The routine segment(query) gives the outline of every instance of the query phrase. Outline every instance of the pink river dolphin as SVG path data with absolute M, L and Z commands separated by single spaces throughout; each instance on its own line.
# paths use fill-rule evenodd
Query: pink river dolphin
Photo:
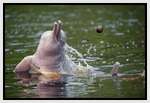
M 64 58 L 64 47 L 65 43 L 64 38 L 64 33 L 62 29 L 62 25 L 61 21 L 57 21 L 59 22 L 54 22 L 53 29 L 51 31 L 47 31 L 42 34 L 40 41 L 35 53 L 32 55 L 24 57 L 19 64 L 18 63 L 15 69 L 15 72 L 28 72 L 31 68 L 35 67 L 43 71 L 56 72 L 60 72 L 61 70 L 61 69 L 60 65 Z
M 59 74 L 63 74 L 62 72 L 66 73 L 70 75 L 84 76 L 104 77 L 118 76 L 118 71 L 120 64 L 121 63 L 117 62 L 113 65 L 112 74 L 113 75 L 109 74 L 107 75 L 105 72 L 99 71 L 98 72 L 99 68 L 95 68 L 89 65 L 88 64 L 84 58 L 84 63 L 88 66 L 77 65 L 69 58 L 64 54 L 69 54 L 70 51 L 73 51 L 83 59 L 82 54 L 81 54 L 75 49 L 69 46 L 65 41 L 65 34 L 63 30 L 62 29 L 62 25 L 61 21 L 57 21 L 59 22 L 54 22 L 53 28 L 51 31 L 47 31 L 42 34 L 39 44 L 34 54 L 23 58 L 20 63 L 18 63 L 15 69 L 16 75 L 17 73 L 18 78 L 21 78 L 24 82 L 28 82 L 29 80 L 30 74 L 29 76 L 28 72 L 33 69 L 42 74 L 38 79 L 39 80 L 39 84 L 44 83 L 46 83 L 52 80 L 61 80 L 61 75 Z M 37 85 L 40 87 L 39 91 L 44 91 L 44 93 L 48 90 L 42 89 L 41 90 L 41 86 L 43 87 L 44 85 Z M 126 76 L 126 74 L 121 74 L 121 76 Z M 51 92 L 52 94 L 54 93 L 52 92 Z M 144 76 L 144 71 L 143 74 Z

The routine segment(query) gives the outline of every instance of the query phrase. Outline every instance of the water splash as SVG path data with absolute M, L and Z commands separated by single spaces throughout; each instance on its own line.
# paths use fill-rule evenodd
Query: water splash
M 65 53 L 64 57 L 65 55 L 63 62 L 61 64 L 61 72 L 62 74 L 65 73 L 77 76 L 83 76 L 90 75 L 94 69 L 95 68 L 87 63 L 87 59 L 83 57 L 83 55 L 75 49 L 67 44 L 65 46 L 65 52 L 63 53 Z

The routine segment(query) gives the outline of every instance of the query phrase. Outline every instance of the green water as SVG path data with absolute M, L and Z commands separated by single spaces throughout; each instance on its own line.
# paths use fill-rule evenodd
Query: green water
M 144 70 L 145 66 L 145 14 L 145 10 L 143 5 L 64 5 L 6 5 L 5 8 L 5 89 L 5 98 L 39 98 L 40 94 L 36 91 L 37 87 L 35 86 L 25 87 L 21 85 L 17 82 L 16 77 L 13 71 L 17 63 L 25 56 L 30 55 L 34 53 L 40 38 L 40 35 L 45 31 L 50 30 L 54 21 L 59 19 L 62 20 L 64 26 L 63 28 L 67 35 L 67 43 L 84 55 L 85 58 L 87 58 L 89 64 L 100 69 L 100 70 L 110 74 L 111 66 L 117 61 L 123 65 L 119 71 L 120 73 L 131 74 L 140 73 Z M 63 88 L 61 91 L 57 88 L 50 87 L 49 91 L 50 90 L 56 90 L 58 94 L 62 94 L 62 98 L 72 97 L 99 98 L 145 98 L 145 79 L 141 78 L 136 79 L 132 79 L 120 78 L 116 79 L 110 78 L 90 77 L 88 78 L 72 78 L 70 82 L 61 88 Z M 103 25 L 104 29 L 104 33 L 97 33 L 95 29 L 98 25 Z M 49 98 L 52 96 L 49 95 L 45 98 Z

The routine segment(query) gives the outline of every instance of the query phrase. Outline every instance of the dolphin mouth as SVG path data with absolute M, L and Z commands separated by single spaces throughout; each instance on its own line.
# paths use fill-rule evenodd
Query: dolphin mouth
M 54 22 L 53 31 L 54 38 L 58 41 L 60 40 L 61 36 L 62 23 L 61 20 L 56 21 L 58 22 Z

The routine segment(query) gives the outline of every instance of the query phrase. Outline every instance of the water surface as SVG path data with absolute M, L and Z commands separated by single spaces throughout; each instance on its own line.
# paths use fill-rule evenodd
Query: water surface
M 120 78 L 116 79 L 109 77 L 110 78 L 92 77 L 77 78 L 69 77 L 67 84 L 63 85 L 57 88 L 49 86 L 44 92 L 54 90 L 52 94 L 42 95 L 38 91 L 37 85 L 33 85 L 34 83 L 29 87 L 22 86 L 17 82 L 16 77 L 13 71 L 17 63 L 25 56 L 30 55 L 34 53 L 38 44 L 41 35 L 45 30 L 50 30 L 54 21 L 59 19 L 63 21 L 63 28 L 67 35 L 67 43 L 77 50 L 82 53 L 87 62 L 94 67 L 99 68 L 99 70 L 110 73 L 112 66 L 116 61 L 120 62 L 123 66 L 119 70 L 120 73 L 131 74 L 141 73 L 145 67 L 145 15 L 144 6 L 140 5 L 75 5 L 36 5 L 6 5 L 5 8 L 5 89 L 5 98 L 35 98 L 44 97 L 49 98 L 54 97 L 61 97 L 65 98 L 69 97 L 90 98 L 145 98 L 145 78 Z M 104 29 L 104 33 L 97 33 L 95 29 L 98 25 L 103 25 Z

